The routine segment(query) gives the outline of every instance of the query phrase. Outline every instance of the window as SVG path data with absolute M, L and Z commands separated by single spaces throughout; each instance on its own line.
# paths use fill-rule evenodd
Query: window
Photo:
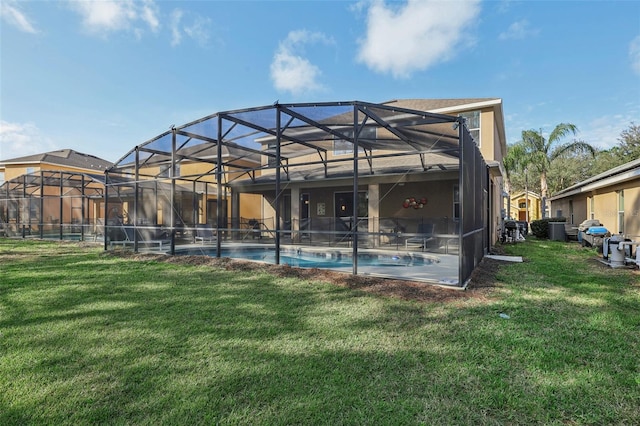
M 625 191 L 621 190 L 617 192 L 618 200 L 618 232 L 620 233 L 624 233 L 624 192 Z
M 459 221 L 460 217 L 460 202 L 459 191 L 459 187 L 460 186 L 456 185 L 453 188 L 453 220 L 455 221 Z
M 333 146 L 333 155 L 342 155 L 353 154 L 353 143 L 350 141 L 336 137 L 334 137 Z M 366 127 L 360 132 L 359 139 L 370 139 L 376 140 L 376 127 Z M 349 138 L 353 138 L 354 133 L 353 130 L 349 130 L 342 133 Z M 362 148 L 360 148 L 360 152 L 363 152 Z
M 474 139 L 478 147 L 482 146 L 481 145 L 480 136 L 480 111 L 470 111 L 468 112 L 460 113 L 459 116 L 465 118 L 467 127 L 471 135 Z
M 4 178 L 5 175 L 4 172 L 0 172 L 0 184 L 1 186 L 4 182 L 5 181 Z
M 594 206 L 595 207 L 594 197 L 590 197 L 590 215 L 590 219 L 594 220 L 595 218 Z
M 26 174 L 29 174 L 34 173 L 35 170 L 34 167 L 27 167 L 26 170 Z

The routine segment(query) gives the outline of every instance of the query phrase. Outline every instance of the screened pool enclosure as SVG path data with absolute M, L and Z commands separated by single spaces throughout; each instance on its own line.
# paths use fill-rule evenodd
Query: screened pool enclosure
M 22 176 L 0 186 L 0 231 L 10 237 L 68 239 L 101 242 L 106 250 L 154 251 L 173 255 L 192 254 L 234 257 L 295 266 L 328 268 L 354 273 L 463 286 L 490 246 L 489 222 L 491 214 L 489 171 L 462 117 L 429 113 L 395 106 L 355 101 L 307 104 L 281 104 L 217 113 L 169 130 L 135 147 L 101 176 L 51 170 Z
M 326 267 L 362 274 L 425 280 L 463 286 L 488 248 L 488 169 L 462 118 L 357 101 L 307 104 L 281 104 L 217 113 L 171 129 L 134 148 L 107 171 L 104 209 L 106 216 L 105 249 L 158 250 L 172 254 L 206 254 L 214 256 L 238 256 L 270 262 Z
M 23 175 L 3 183 L 0 187 L 0 235 L 11 237 L 89 241 L 103 240 L 104 232 L 104 175 L 85 174 L 58 170 L 44 171 Z

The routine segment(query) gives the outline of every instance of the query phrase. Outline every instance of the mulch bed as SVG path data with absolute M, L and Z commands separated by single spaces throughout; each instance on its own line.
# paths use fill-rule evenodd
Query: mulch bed
M 476 267 L 466 290 L 448 288 L 421 282 L 407 281 L 375 277 L 359 276 L 322 269 L 314 268 L 299 268 L 286 265 L 273 265 L 227 258 L 217 258 L 205 256 L 171 256 L 156 254 L 138 254 L 128 251 L 111 251 L 109 255 L 124 256 L 138 260 L 151 260 L 178 264 L 206 266 L 228 270 L 247 272 L 254 271 L 258 273 L 267 272 L 279 277 L 294 278 L 311 281 L 329 282 L 339 286 L 351 288 L 386 297 L 425 302 L 451 302 L 469 299 L 489 300 L 491 291 L 497 286 L 495 275 L 499 268 L 504 262 L 486 258 Z

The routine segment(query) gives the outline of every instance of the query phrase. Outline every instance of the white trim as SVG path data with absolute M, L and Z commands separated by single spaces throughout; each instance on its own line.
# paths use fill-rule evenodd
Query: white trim
M 640 177 L 640 168 L 632 170 L 594 182 L 575 189 L 547 199 L 550 201 L 554 201 L 582 193 L 621 183 Z
M 434 109 L 429 109 L 428 112 L 438 113 L 459 112 L 463 112 L 469 110 L 474 110 L 474 109 L 490 107 L 502 104 L 501 99 L 496 99 L 485 101 L 466 104 L 461 104 L 453 106 L 446 107 Z

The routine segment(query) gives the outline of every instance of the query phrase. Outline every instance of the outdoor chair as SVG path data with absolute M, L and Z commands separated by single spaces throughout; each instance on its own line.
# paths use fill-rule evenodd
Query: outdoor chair
M 200 241 L 203 245 L 206 242 L 216 242 L 217 238 L 213 229 L 211 225 L 207 224 L 198 224 L 196 227 L 196 233 L 195 240 L 196 242 Z
M 434 240 L 434 223 L 419 223 L 417 230 L 416 235 L 405 240 L 405 247 L 408 251 L 410 245 L 418 245 L 423 251 L 427 249 L 427 246 L 429 242 Z
M 248 227 L 250 231 L 252 238 L 254 239 L 256 238 L 261 239 L 262 237 L 260 222 L 258 220 L 254 219 L 250 219 L 248 222 Z

